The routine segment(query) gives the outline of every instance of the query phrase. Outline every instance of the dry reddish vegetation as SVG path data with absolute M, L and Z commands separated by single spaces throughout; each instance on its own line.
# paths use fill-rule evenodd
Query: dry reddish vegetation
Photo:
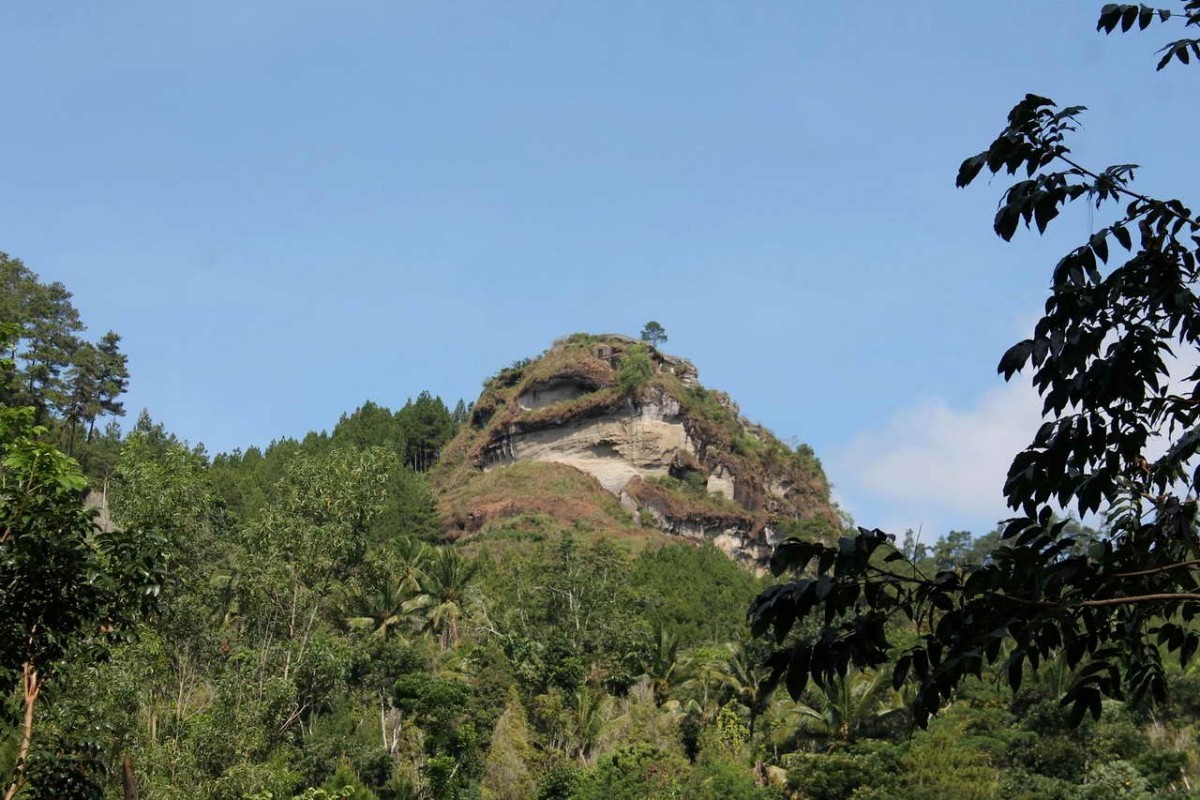
M 677 460 L 678 477 L 705 476 L 722 468 L 736 478 L 735 502 L 692 489 L 684 483 L 635 481 L 627 490 L 638 501 L 676 519 L 758 532 L 767 524 L 817 518 L 837 528 L 837 515 L 829 499 L 829 486 L 818 461 L 808 449 L 791 450 L 765 429 L 744 421 L 727 395 L 683 382 L 680 369 L 695 369 L 649 348 L 655 371 L 650 383 L 629 396 L 617 388 L 617 368 L 634 341 L 625 337 L 577 334 L 560 341 L 537 359 L 513 364 L 487 381 L 469 422 L 446 447 L 430 481 L 439 496 L 448 535 L 455 537 L 489 528 L 499 520 L 525 515 L 548 515 L 568 525 L 578 524 L 619 535 L 637 530 L 637 525 L 613 497 L 589 476 L 559 464 L 513 464 L 484 473 L 480 470 L 511 433 L 558 426 L 636 403 L 646 392 L 665 392 L 679 401 L 684 425 L 698 450 L 695 456 L 685 453 Z M 552 380 L 577 382 L 586 393 L 536 409 L 523 409 L 519 399 L 527 392 Z
M 595 479 L 570 466 L 546 462 L 518 462 L 502 468 L 476 473 L 469 480 L 441 494 L 439 504 L 447 533 L 454 538 L 487 529 L 499 521 L 527 514 L 545 514 L 568 526 L 579 524 L 590 529 L 620 534 L 632 532 L 637 525 L 612 494 L 603 489 Z

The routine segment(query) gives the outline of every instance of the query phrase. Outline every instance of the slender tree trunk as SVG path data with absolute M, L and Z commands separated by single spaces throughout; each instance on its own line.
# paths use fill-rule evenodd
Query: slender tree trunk
M 12 800 L 24 786 L 28 755 L 31 747 L 35 706 L 42 687 L 42 681 L 31 659 L 23 665 L 22 687 L 23 691 L 24 713 L 21 738 L 15 770 L 12 780 L 5 793 L 4 800 Z
M 385 705 L 383 697 L 381 693 L 379 696 L 380 706 L 380 712 L 381 734 L 383 748 L 388 749 L 388 742 L 386 720 Z
M 184 650 L 183 659 L 180 659 L 178 672 L 179 676 L 178 686 L 178 690 L 176 698 L 176 710 L 175 717 L 177 725 L 182 724 L 186 681 L 185 669 L 186 649 L 186 644 Z
M 289 617 L 289 641 L 294 640 L 296 633 L 296 619 L 299 588 L 298 579 L 294 578 L 294 582 L 292 588 L 292 594 Z M 283 676 L 285 681 L 289 678 L 292 659 L 292 652 L 290 648 L 285 652 L 285 662 Z

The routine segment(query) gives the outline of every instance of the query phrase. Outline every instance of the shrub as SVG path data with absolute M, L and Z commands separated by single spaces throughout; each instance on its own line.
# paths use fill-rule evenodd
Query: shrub
M 582 773 L 571 800 L 645 800 L 645 798 L 682 797 L 682 786 L 690 767 L 681 756 L 664 753 L 647 744 L 640 743 L 625 746 L 608 756 L 601 758 L 595 767 Z
M 555 342 L 556 345 L 560 344 L 566 347 L 574 348 L 583 347 L 587 347 L 601 340 L 600 336 L 584 332 L 577 332 Z
M 1152 795 L 1148 784 L 1128 762 L 1118 760 L 1105 763 L 1098 763 L 1089 770 L 1085 778 L 1083 791 L 1081 795 L 1082 800 L 1151 800 Z
M 647 384 L 653 376 L 653 365 L 646 347 L 642 345 L 633 345 L 625 353 L 621 359 L 617 374 L 618 387 L 625 394 L 632 394 Z
M 1179 780 L 1188 763 L 1188 758 L 1186 753 L 1176 751 L 1155 749 L 1146 751 L 1133 762 L 1139 773 L 1147 779 L 1151 786 L 1159 790 L 1166 789 Z
M 1081 790 L 1078 785 L 1055 778 L 1019 770 L 1009 770 L 1004 774 L 999 787 L 999 795 L 1007 800 L 1079 800 Z
M 884 767 L 883 762 L 870 756 L 840 753 L 798 755 L 789 773 L 789 785 L 813 800 L 846 800 L 852 796 L 857 796 L 859 790 L 870 787 L 885 787 L 891 783 L 891 775 Z

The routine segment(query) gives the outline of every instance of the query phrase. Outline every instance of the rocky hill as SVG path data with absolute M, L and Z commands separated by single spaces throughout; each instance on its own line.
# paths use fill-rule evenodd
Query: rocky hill
M 746 421 L 726 394 L 701 387 L 694 364 L 624 336 L 576 334 L 559 341 L 538 358 L 517 362 L 490 378 L 459 435 L 448 444 L 432 477 L 449 537 L 457 538 L 500 528 L 521 530 L 554 523 L 619 536 L 639 536 L 655 530 L 697 541 L 708 540 L 733 557 L 757 567 L 765 563 L 775 542 L 786 533 L 831 534 L 837 527 L 837 515 L 829 497 L 829 485 L 817 459 L 806 445 L 792 450 L 765 429 Z

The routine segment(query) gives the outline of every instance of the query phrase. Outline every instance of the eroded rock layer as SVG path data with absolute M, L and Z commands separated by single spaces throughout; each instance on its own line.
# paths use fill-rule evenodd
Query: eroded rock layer
M 733 557 L 760 568 L 779 537 L 801 529 L 810 535 L 836 530 L 837 518 L 821 466 L 808 447 L 789 448 L 764 429 L 741 418 L 737 407 L 724 394 L 702 388 L 694 365 L 623 336 L 576 335 L 561 341 L 537 359 L 515 363 L 489 380 L 473 409 L 471 422 L 446 449 L 433 481 L 443 497 L 449 535 L 459 536 L 484 528 L 497 517 L 495 497 L 489 498 L 490 510 L 472 508 L 472 484 L 480 475 L 521 463 L 547 463 L 569 467 L 593 478 L 598 488 L 618 498 L 628 526 L 649 526 L 692 541 L 710 541 Z M 507 505 L 513 510 L 545 507 L 547 503 L 514 497 Z M 553 495 L 553 488 L 529 486 L 529 490 Z

